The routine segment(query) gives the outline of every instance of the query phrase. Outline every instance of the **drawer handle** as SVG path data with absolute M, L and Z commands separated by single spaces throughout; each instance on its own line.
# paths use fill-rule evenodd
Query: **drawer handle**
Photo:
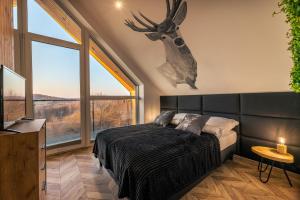
M 47 186 L 47 185 L 46 181 L 43 181 L 42 190 L 43 191 L 45 191 Z
M 46 145 L 45 144 L 41 146 L 41 149 L 44 150 L 46 149 Z
M 41 170 L 45 170 L 46 168 L 46 162 L 43 167 L 42 166 Z

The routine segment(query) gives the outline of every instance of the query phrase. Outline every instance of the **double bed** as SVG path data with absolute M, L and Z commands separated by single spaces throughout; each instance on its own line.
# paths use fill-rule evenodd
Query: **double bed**
M 104 166 L 114 179 L 119 187 L 118 196 L 122 198 L 126 197 L 132 200 L 155 200 L 178 199 L 193 186 L 207 176 L 210 172 L 218 167 L 227 159 L 231 158 L 236 148 L 237 133 L 233 131 L 218 138 L 214 134 L 203 133 L 197 135 L 190 132 L 176 129 L 173 125 L 165 127 L 154 124 L 145 124 L 108 129 L 99 133 L 96 138 L 93 152 L 100 162 L 100 166 Z

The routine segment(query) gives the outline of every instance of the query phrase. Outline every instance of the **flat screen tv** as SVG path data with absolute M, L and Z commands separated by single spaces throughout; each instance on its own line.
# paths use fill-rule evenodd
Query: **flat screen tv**
M 1 64 L 0 73 L 0 84 L 1 82 L 0 89 L 1 90 L 0 97 L 0 130 L 4 130 L 8 128 L 12 125 L 17 121 L 25 117 L 25 108 L 26 110 L 25 101 L 25 78 L 24 78 L 8 68 L 2 65 Z

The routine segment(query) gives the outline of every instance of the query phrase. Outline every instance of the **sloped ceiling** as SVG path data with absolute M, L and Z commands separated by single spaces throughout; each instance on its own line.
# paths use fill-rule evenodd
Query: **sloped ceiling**
M 188 0 L 188 11 L 186 19 L 180 27 L 183 38 L 190 49 L 198 64 L 196 90 L 184 85 L 172 86 L 156 69 L 166 61 L 163 45 L 161 41 L 152 42 L 142 33 L 135 32 L 124 25 L 124 20 L 131 17 L 130 11 L 140 11 L 156 22 L 161 22 L 166 14 L 165 0 L 123 0 L 124 4 L 123 9 L 119 10 L 114 7 L 114 0 L 70 0 L 71 4 L 86 18 L 102 37 L 119 55 L 130 68 L 137 68 L 145 76 L 145 80 L 155 85 L 162 93 L 167 95 L 178 94 L 223 93 L 271 91 L 289 91 L 289 76 L 291 61 L 287 45 L 288 41 L 285 36 L 288 29 L 283 13 L 272 17 L 272 12 L 278 10 L 276 0 L 253 0 L 249 1 L 233 0 Z

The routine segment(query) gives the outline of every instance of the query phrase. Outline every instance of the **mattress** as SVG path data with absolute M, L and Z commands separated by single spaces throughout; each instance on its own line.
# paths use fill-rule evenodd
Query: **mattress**
M 220 147 L 220 151 L 222 151 L 233 144 L 236 143 L 237 137 L 237 133 L 234 131 L 230 131 L 219 138 Z

